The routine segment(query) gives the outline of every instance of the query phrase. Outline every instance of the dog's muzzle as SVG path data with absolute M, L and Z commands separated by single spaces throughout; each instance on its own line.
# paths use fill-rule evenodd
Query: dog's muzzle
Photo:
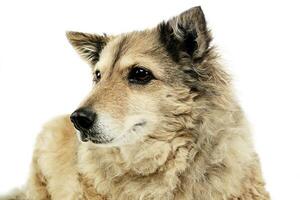
M 97 115 L 92 109 L 87 107 L 77 109 L 75 112 L 72 113 L 70 117 L 71 121 L 74 125 L 74 126 L 79 132 L 80 138 L 82 142 L 86 142 L 90 141 L 93 143 L 99 144 L 103 144 L 108 143 L 112 141 L 112 138 L 107 137 L 102 131 L 96 124 L 97 124 Z

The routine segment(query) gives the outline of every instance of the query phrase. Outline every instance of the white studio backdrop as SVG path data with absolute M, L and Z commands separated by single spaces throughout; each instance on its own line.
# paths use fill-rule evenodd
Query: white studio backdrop
M 260 156 L 268 190 L 274 200 L 299 198 L 298 190 L 300 177 L 300 131 L 299 127 L 300 75 L 299 47 L 300 47 L 299 5 L 298 1 L 273 1 L 269 0 L 235 1 L 231 0 L 223 1 L 210 0 L 202 1 L 110 1 L 54 1 L 13 0 L 0 2 L 0 128 L 0 195 L 15 187 L 23 185 L 27 179 L 35 138 L 41 128 L 43 123 L 57 115 L 72 112 L 88 92 L 91 86 L 91 77 L 88 65 L 83 62 L 68 43 L 65 37 L 65 31 L 70 30 L 113 34 L 152 27 L 164 19 L 167 19 L 193 6 L 201 5 L 206 15 L 207 20 L 215 38 L 214 42 L 218 47 L 226 65 L 233 77 L 237 95 L 252 125 L 256 149 Z

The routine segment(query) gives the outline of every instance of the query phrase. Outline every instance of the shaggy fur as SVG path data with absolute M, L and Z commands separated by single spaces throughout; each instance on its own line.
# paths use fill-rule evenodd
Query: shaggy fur
M 269 196 L 264 187 L 264 182 L 261 174 L 259 160 L 253 148 L 251 137 L 246 119 L 232 92 L 230 78 L 219 63 L 216 51 L 210 44 L 212 38 L 200 7 L 195 7 L 168 21 L 162 23 L 153 29 L 114 36 L 101 36 L 92 34 L 69 32 L 67 37 L 78 52 L 92 67 L 93 72 L 100 70 L 102 74 L 101 81 L 97 82 L 91 92 L 81 105 L 91 107 L 99 113 L 106 112 L 113 116 L 116 132 L 127 123 L 130 116 L 143 116 L 147 123 L 143 129 L 143 134 L 136 139 L 133 135 L 140 135 L 137 130 L 125 135 L 121 145 L 113 146 L 103 146 L 89 142 L 80 142 L 68 116 L 63 116 L 49 122 L 38 137 L 33 157 L 30 177 L 23 191 L 0 199 L 45 200 L 147 200 L 154 199 L 177 200 L 268 200 Z M 143 65 L 152 71 L 156 79 L 144 86 L 128 84 L 125 75 L 135 65 Z

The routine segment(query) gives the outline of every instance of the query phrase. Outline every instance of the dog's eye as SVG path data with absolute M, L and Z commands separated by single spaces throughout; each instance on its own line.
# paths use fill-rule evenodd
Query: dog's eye
M 99 70 L 96 70 L 94 74 L 94 76 L 93 81 L 98 82 L 101 78 L 101 74 Z
M 128 79 L 130 83 L 139 84 L 146 84 L 151 81 L 154 77 L 151 71 L 147 69 L 140 67 L 135 67 L 134 68 L 133 67 L 129 73 L 128 78 Z

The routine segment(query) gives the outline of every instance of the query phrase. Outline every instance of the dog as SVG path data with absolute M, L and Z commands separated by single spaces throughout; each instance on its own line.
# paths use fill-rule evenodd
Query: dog
M 78 53 L 91 66 L 94 84 L 92 90 L 76 111 L 70 115 L 58 117 L 45 125 L 36 142 L 29 179 L 24 187 L 0 199 L 9 200 L 153 200 L 270 200 L 261 172 L 259 159 L 254 149 L 247 121 L 232 91 L 231 80 L 221 63 L 217 50 L 211 43 L 212 35 L 207 26 L 204 14 L 200 7 L 194 7 L 150 29 L 117 35 L 104 35 L 76 32 L 67 32 L 67 38 Z

